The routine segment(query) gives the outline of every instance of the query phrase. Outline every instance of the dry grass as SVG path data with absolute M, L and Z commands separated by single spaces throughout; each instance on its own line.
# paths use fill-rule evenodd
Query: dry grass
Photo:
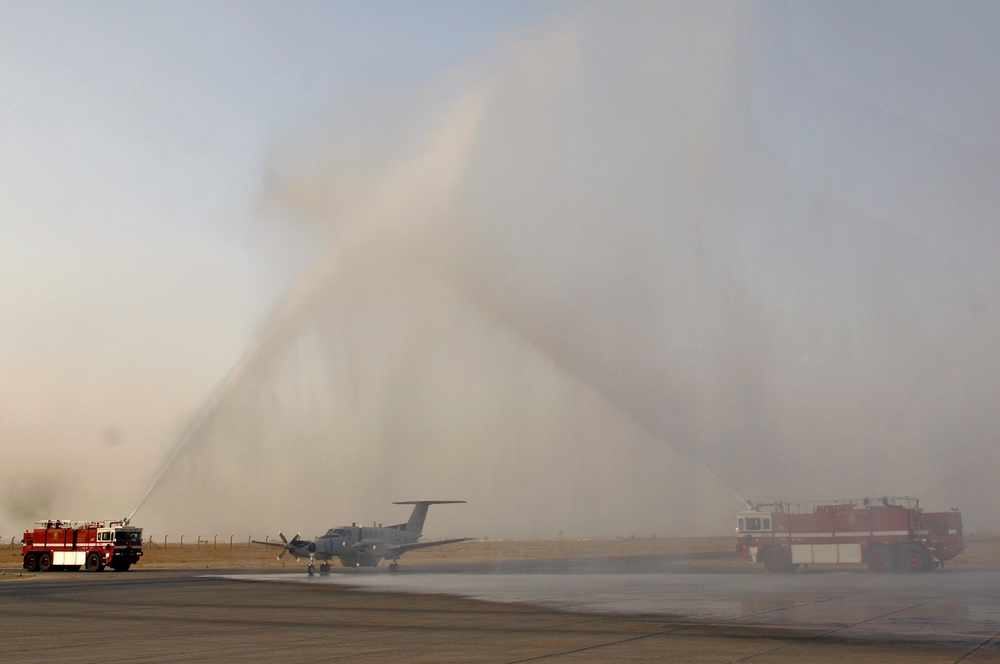
M 433 565 L 466 562 L 542 560 L 622 556 L 649 556 L 690 553 L 733 552 L 736 540 L 726 537 L 708 538 L 658 538 L 535 540 L 476 540 L 419 550 L 406 554 L 405 561 L 409 564 Z M 138 565 L 143 569 L 186 569 L 209 568 L 271 569 L 301 566 L 288 554 L 281 561 L 277 560 L 278 548 L 243 542 L 227 542 L 187 543 L 145 543 L 143 560 Z M 4 547 L 0 552 L 0 568 L 19 568 L 21 564 L 20 545 L 11 549 Z
M 733 553 L 733 565 L 744 565 L 735 555 L 735 537 L 707 537 L 703 538 L 658 538 L 535 540 L 477 540 L 415 551 L 406 555 L 405 562 L 411 565 L 429 565 L 473 562 L 572 559 L 613 556 L 630 557 L 704 553 Z M 144 558 L 139 564 L 140 569 L 191 569 L 206 568 L 277 569 L 302 566 L 287 554 L 281 562 L 276 559 L 277 548 L 243 542 L 226 542 L 212 543 L 146 543 Z M 967 549 L 947 565 L 953 569 L 1000 569 L 1000 534 L 967 536 L 966 541 Z M 0 568 L 8 570 L 21 568 L 20 545 L 15 543 L 14 547 L 4 546 L 0 549 Z
M 969 535 L 965 537 L 966 550 L 947 563 L 947 567 L 975 569 L 1000 569 L 1000 534 L 981 534 Z

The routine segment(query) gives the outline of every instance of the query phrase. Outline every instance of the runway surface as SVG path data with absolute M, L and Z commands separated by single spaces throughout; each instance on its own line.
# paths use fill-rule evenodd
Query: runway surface
M 761 574 L 590 573 L 553 574 L 550 567 L 525 563 L 500 574 L 443 574 L 408 568 L 395 576 L 383 570 L 363 570 L 309 578 L 302 568 L 269 575 L 210 570 L 50 573 L 0 580 L 0 662 L 199 661 L 226 662 L 271 662 L 285 659 L 356 662 L 744 662 L 782 664 L 797 662 L 896 662 L 981 664 L 1000 661 L 1000 573 L 947 570 L 913 577 L 879 576 L 862 572 L 800 573 L 784 577 Z
M 789 628 L 850 639 L 940 641 L 974 647 L 991 640 L 1000 630 L 1000 572 L 945 571 L 931 574 L 909 575 L 899 574 L 881 575 L 864 572 L 833 572 L 784 575 L 684 574 L 479 574 L 333 574 L 326 576 L 252 575 L 244 579 L 350 586 L 376 592 L 435 593 L 495 602 L 530 604 L 567 611 L 604 615 L 643 616 L 700 623 Z
M 872 642 L 940 643 L 966 649 L 992 652 L 1000 661 L 1000 571 L 942 571 L 926 574 L 876 574 L 865 571 L 830 571 L 784 575 L 752 574 L 387 574 L 358 573 L 308 577 L 302 574 L 290 578 L 300 584 L 354 586 L 371 592 L 439 593 L 494 602 L 527 604 L 587 614 L 643 617 L 703 624 L 796 630 L 810 636 Z M 257 575 L 247 578 L 288 581 L 288 575 Z

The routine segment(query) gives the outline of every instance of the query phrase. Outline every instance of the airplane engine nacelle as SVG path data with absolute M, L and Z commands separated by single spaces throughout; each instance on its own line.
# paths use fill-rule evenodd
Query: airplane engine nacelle
M 377 540 L 364 540 L 354 545 L 358 559 L 358 564 L 362 566 L 376 566 L 381 559 L 386 555 L 388 548 L 385 542 Z
M 306 548 L 307 548 L 308 552 L 322 558 L 325 557 L 329 557 L 332 553 L 332 542 L 328 539 L 318 539 L 309 543 Z

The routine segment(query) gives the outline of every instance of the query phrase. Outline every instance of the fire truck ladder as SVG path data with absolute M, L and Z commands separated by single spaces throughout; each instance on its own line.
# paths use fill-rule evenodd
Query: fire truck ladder
M 930 541 L 930 547 L 931 551 L 936 553 L 939 549 L 941 545 L 941 539 L 924 519 L 922 514 L 918 514 L 918 523 L 922 528 L 928 532 Z

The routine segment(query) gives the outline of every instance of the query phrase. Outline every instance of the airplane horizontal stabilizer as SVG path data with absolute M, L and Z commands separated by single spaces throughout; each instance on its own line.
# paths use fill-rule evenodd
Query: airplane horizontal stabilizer
M 405 504 L 412 505 L 423 504 L 427 505 L 436 504 L 452 504 L 467 503 L 463 500 L 415 500 L 413 501 L 394 501 L 393 504 Z

